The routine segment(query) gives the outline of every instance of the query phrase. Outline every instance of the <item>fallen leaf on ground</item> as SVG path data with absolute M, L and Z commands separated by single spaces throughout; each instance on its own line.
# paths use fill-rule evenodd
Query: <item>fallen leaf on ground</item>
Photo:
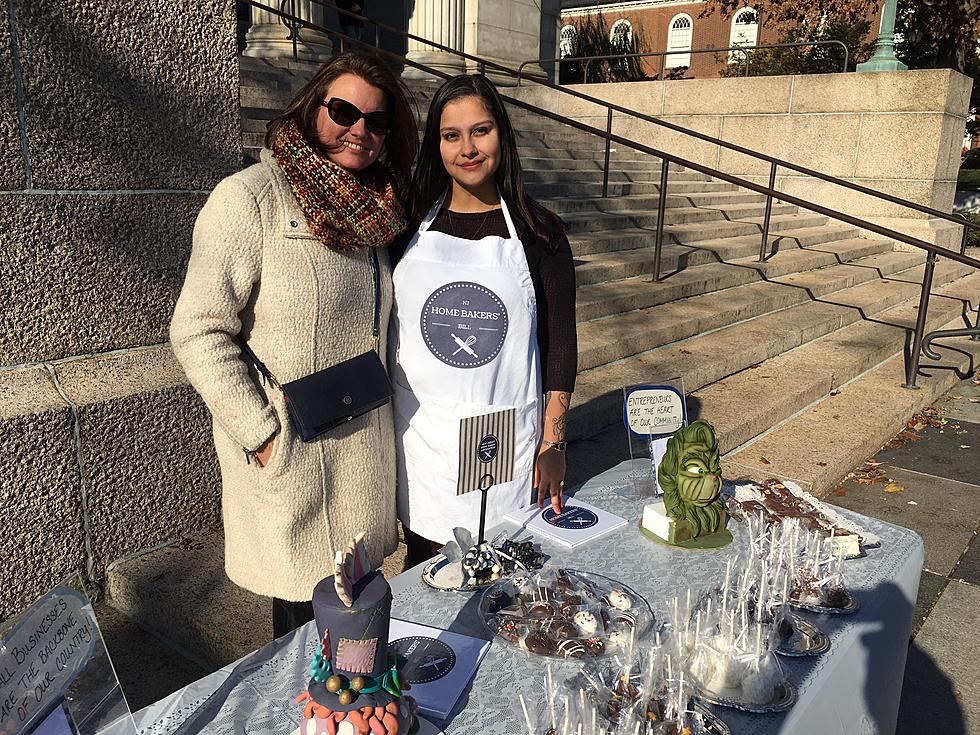
M 824 462 L 816 462 L 817 466 L 826 467 L 828 463 Z
M 963 396 L 955 395 L 949 395 L 948 397 L 947 395 L 947 400 L 961 400 Z
M 847 493 L 845 489 L 841 487 L 840 487 L 833 489 L 833 495 L 840 497 L 845 496 Z
M 970 445 L 961 444 L 960 447 L 962 449 L 970 448 Z
M 968 399 L 970 403 L 980 403 L 980 398 L 970 398 Z
M 917 505 L 919 504 L 915 501 L 908 501 L 907 505 Z
M 872 467 L 876 467 L 882 464 L 882 463 L 872 458 L 865 461 L 865 465 Z
M 772 463 L 767 458 L 763 457 L 761 457 L 760 460 L 763 464 L 769 465 Z
M 893 483 L 888 483 L 884 489 L 884 492 L 892 494 L 900 493 L 904 491 L 904 487 L 900 485 Z

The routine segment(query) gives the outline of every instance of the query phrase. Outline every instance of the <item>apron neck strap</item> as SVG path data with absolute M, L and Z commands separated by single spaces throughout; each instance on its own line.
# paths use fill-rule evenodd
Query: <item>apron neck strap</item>
M 448 188 L 439 198 L 420 224 L 419 228 L 419 232 L 423 232 L 427 231 L 438 214 L 444 203 L 449 192 Z M 499 197 L 501 208 L 508 230 L 510 239 L 519 240 L 519 236 L 516 229 L 506 202 L 502 196 Z

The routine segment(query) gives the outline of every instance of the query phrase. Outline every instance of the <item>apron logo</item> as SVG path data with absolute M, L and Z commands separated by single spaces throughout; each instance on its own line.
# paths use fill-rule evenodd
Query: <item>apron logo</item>
M 420 321 L 423 340 L 432 354 L 446 364 L 460 368 L 474 368 L 488 364 L 501 352 L 508 328 L 508 314 L 503 302 L 494 292 L 479 284 L 470 282 L 453 282 L 440 287 L 429 296 L 423 307 Z
M 590 510 L 577 506 L 567 505 L 560 514 L 556 514 L 552 508 L 546 508 L 542 515 L 544 521 L 559 528 L 569 530 L 590 528 L 598 524 L 598 516 Z
M 499 447 L 499 442 L 496 436 L 488 435 L 481 440 L 478 450 L 478 455 L 481 462 L 488 463 L 492 461 L 497 455 Z

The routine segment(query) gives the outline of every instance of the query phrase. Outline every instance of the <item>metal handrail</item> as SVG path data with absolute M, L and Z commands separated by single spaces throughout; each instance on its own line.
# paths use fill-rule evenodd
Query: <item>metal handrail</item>
M 849 61 L 849 48 L 841 41 L 836 39 L 749 46 L 742 45 L 726 47 L 681 50 L 654 52 L 637 52 L 633 53 L 553 58 L 553 57 L 524 61 L 518 67 L 517 71 L 519 75 L 523 75 L 524 67 L 531 64 L 539 64 L 543 62 L 558 63 L 577 61 L 612 60 L 653 57 L 657 56 L 661 57 L 659 77 L 662 81 L 664 75 L 666 56 L 702 53 L 715 53 L 737 51 L 752 51 L 779 48 L 785 48 L 805 46 L 838 45 L 842 47 L 844 52 L 844 60 L 842 72 L 847 72 Z M 748 76 L 749 66 L 749 55 L 745 53 L 745 76 Z M 582 83 L 587 83 L 588 71 L 588 65 L 586 65 L 584 76 L 586 80 Z M 518 86 L 521 86 L 522 77 L 518 76 Z
M 380 28 L 419 42 L 477 64 L 482 74 L 489 68 L 516 78 L 528 80 L 547 88 L 631 117 L 663 127 L 683 135 L 701 140 L 777 166 L 818 179 L 932 216 L 947 220 L 968 228 L 980 230 L 980 226 L 966 221 L 960 216 L 947 213 L 879 191 L 827 174 L 696 131 L 675 124 L 541 79 L 537 76 L 518 72 L 510 67 L 463 52 L 392 26 L 365 18 Z M 310 0 L 322 7 L 334 9 L 347 16 L 364 17 L 351 12 L 343 10 L 324 0 Z M 428 73 L 435 73 L 427 67 L 420 66 L 396 54 L 390 54 L 400 62 L 421 68 Z M 246 0 L 250 5 L 267 8 L 253 0 Z M 337 31 L 321 28 L 319 30 L 337 35 Z M 966 233 L 965 228 L 961 252 L 965 249 Z M 556 118 L 560 123 L 571 123 L 565 118 Z M 308 21 L 302 21 L 312 28 L 317 27 Z M 446 74 L 441 73 L 437 76 L 448 78 Z M 280 15 L 278 11 L 270 10 L 273 14 Z M 359 45 L 370 46 L 362 41 Z M 512 98 L 507 98 L 511 102 L 517 104 Z M 538 112 L 542 108 L 533 108 Z
M 765 195 L 767 199 L 760 260 L 764 260 L 767 253 L 767 235 L 773 198 L 913 246 L 927 252 L 911 353 L 906 368 L 906 388 L 914 389 L 925 332 L 926 317 L 936 261 L 939 255 L 980 270 L 980 261 L 966 255 L 967 227 L 980 228 L 961 217 L 947 214 L 816 172 L 815 177 L 824 179 L 928 213 L 934 212 L 945 219 L 964 224 L 963 242 L 959 253 L 863 219 L 774 189 L 776 164 L 806 173 L 810 170 L 721 141 L 714 142 L 773 162 L 767 187 L 611 133 L 612 110 L 623 108 L 568 90 L 572 94 L 608 107 L 607 131 L 602 130 L 506 95 L 500 96 L 512 105 L 604 139 L 606 143 L 607 166 L 604 175 L 604 197 L 608 170 L 609 145 L 614 143 L 660 158 L 662 162 L 654 261 L 654 281 L 659 281 L 668 170 L 670 162 Z M 371 48 L 382 57 L 419 69 L 438 78 L 450 79 L 453 75 L 356 39 L 348 39 L 358 45 Z M 493 62 L 460 52 L 381 23 L 376 24 L 381 27 L 510 74 L 517 74 L 513 70 Z M 331 35 L 343 34 L 298 17 L 288 15 L 256 0 L 245 0 L 248 4 L 304 26 Z M 942 336 L 956 336 L 965 330 L 948 330 L 929 333 L 932 340 Z M 977 325 L 965 331 L 971 335 L 980 335 L 980 304 L 978 304 Z M 336 7 L 322 0 L 311 0 L 325 7 Z M 680 131 L 700 137 L 708 137 L 681 128 Z M 546 86 L 564 91 L 548 82 L 538 82 Z M 336 8 L 349 16 L 354 14 Z M 640 118 L 648 117 L 634 112 Z

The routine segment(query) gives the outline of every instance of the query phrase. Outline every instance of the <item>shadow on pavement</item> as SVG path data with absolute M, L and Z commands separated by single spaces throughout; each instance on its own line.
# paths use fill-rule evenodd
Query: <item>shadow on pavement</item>
M 905 678 L 895 735 L 919 735 L 923 733 L 942 733 L 946 735 L 966 735 L 967 731 L 963 710 L 959 702 L 952 682 L 936 665 L 932 658 L 913 642 L 909 648 L 905 670 Z

